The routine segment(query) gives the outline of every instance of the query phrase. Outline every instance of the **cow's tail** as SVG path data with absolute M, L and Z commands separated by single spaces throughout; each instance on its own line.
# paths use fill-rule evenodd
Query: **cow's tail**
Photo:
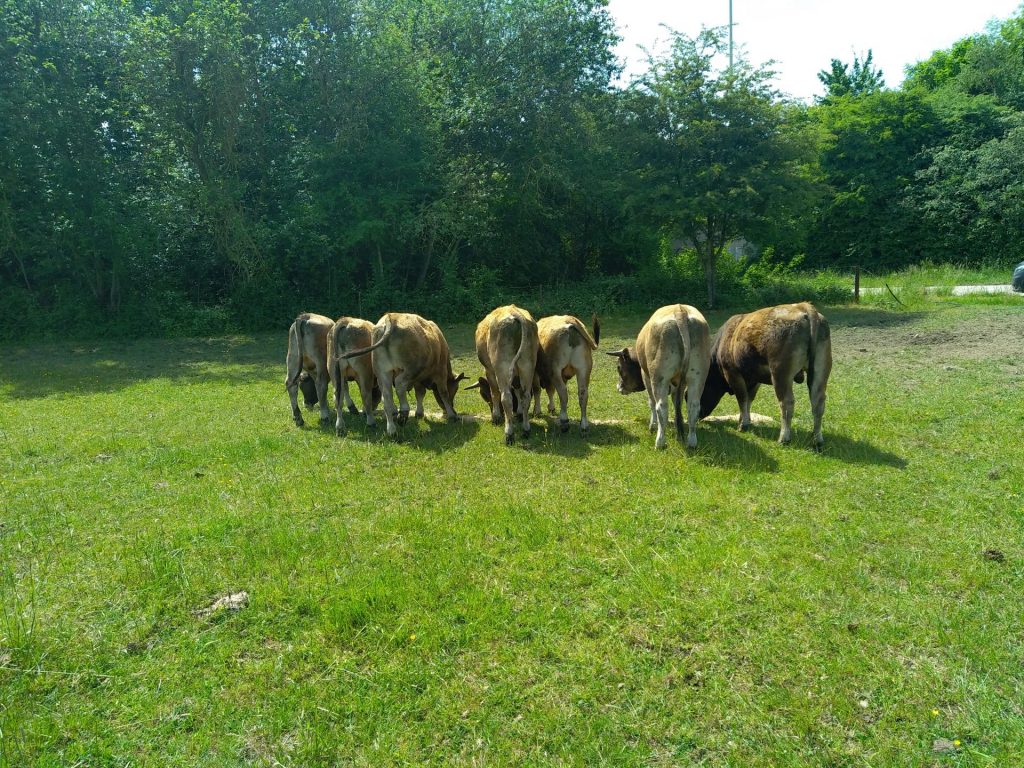
M 807 384 L 810 389 L 817 373 L 815 364 L 819 343 L 831 337 L 828 323 L 812 306 L 807 313 L 809 323 L 810 337 L 807 355 Z
M 689 330 L 689 319 L 684 310 L 675 315 L 675 322 L 681 337 L 683 352 L 684 362 L 688 363 L 691 353 L 691 342 Z M 686 386 L 682 381 L 680 386 Z M 684 380 L 685 378 L 685 370 L 684 372 Z
M 286 388 L 289 388 L 297 384 L 298 379 L 302 372 L 302 340 L 304 327 L 309 317 L 308 313 L 303 313 L 298 316 L 289 329 L 289 375 L 286 381 Z M 298 362 L 293 368 L 292 363 L 292 356 L 293 350 L 298 359 Z
M 576 318 L 572 317 L 569 322 L 577 331 L 586 344 L 593 350 L 597 350 L 600 336 L 600 324 L 596 314 L 593 317 L 593 326 L 594 330 L 593 337 L 584 324 Z
M 371 352 L 384 344 L 392 334 L 395 326 L 390 315 L 386 315 L 384 321 L 383 332 L 379 340 L 373 343 L 368 347 L 348 352 L 341 356 L 342 359 L 349 359 L 367 354 Z M 380 326 L 375 326 L 375 329 Z
M 520 327 L 521 340 L 519 347 L 512 360 L 509 371 L 509 382 L 513 381 L 516 376 L 518 364 L 521 357 L 524 351 L 526 342 L 526 328 L 522 318 L 518 313 L 513 316 Z M 523 383 L 524 390 L 529 383 Z

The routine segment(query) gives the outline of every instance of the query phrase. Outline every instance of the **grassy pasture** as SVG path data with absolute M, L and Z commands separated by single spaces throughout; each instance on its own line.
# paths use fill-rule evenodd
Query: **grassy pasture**
M 1021 458 L 1024 305 L 937 301 L 915 312 L 829 308 L 835 354 L 821 455 L 811 452 L 806 388 L 799 389 L 793 446 L 777 446 L 777 407 L 769 390 L 759 393 L 754 410 L 773 419 L 743 435 L 725 418 L 701 424 L 695 453 L 676 441 L 655 452 L 644 397 L 615 393 L 613 359 L 599 354 L 591 394 L 592 435 L 559 434 L 551 418 L 535 419 L 531 440 L 507 449 L 476 393 L 460 393 L 456 408 L 479 419 L 410 421 L 396 443 L 350 417 L 348 438 L 314 426 L 294 428 L 283 387 L 285 334 L 210 340 L 57 343 L 5 348 L 0 369 L 0 766 L 326 766 L 331 765 L 956 766 L 1024 764 L 1024 462 Z M 477 373 L 470 326 L 445 328 L 460 370 Z M 602 349 L 629 344 L 645 317 L 607 318 Z M 218 597 L 243 589 L 250 597 L 242 610 L 203 613 Z M 720 404 L 718 414 L 736 413 L 735 400 Z

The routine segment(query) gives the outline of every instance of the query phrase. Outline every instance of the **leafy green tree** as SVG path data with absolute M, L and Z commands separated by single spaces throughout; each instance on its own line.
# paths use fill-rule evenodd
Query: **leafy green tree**
M 908 194 L 917 173 L 927 162 L 923 152 L 941 138 L 943 129 L 927 99 L 915 92 L 879 91 L 863 97 L 848 96 L 825 102 L 814 108 L 814 115 L 828 135 L 821 157 L 821 166 L 832 192 L 829 202 L 818 213 L 808 254 L 812 263 L 820 265 L 889 268 L 912 263 L 928 256 L 931 240 L 908 201 Z
M 855 54 L 852 66 L 846 64 L 838 59 L 832 59 L 830 70 L 821 70 L 818 74 L 818 79 L 826 88 L 826 95 L 818 101 L 824 101 L 849 96 L 856 97 L 868 95 L 883 89 L 885 85 L 883 73 L 873 67 L 873 53 L 870 49 L 862 62 Z
M 798 110 L 781 102 L 771 84 L 773 73 L 765 67 L 755 68 L 741 58 L 731 70 L 715 71 L 714 62 L 724 53 L 722 30 L 704 30 L 694 39 L 675 32 L 669 53 L 651 60 L 649 71 L 634 90 L 634 117 L 648 138 L 639 172 L 645 208 L 657 226 L 670 235 L 682 235 L 696 251 L 704 274 L 709 307 L 716 306 L 716 267 L 726 245 L 736 237 L 754 239 L 786 219 L 790 212 L 810 207 L 815 199 L 815 134 Z

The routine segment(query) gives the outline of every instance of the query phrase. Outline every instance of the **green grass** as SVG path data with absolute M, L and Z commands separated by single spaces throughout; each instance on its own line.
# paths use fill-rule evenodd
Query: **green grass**
M 490 422 L 409 421 L 397 443 L 351 418 L 349 437 L 292 425 L 284 385 L 285 334 L 206 340 L 63 343 L 4 348 L 0 382 L 0 766 L 300 766 L 432 764 L 690 766 L 976 766 L 1024 764 L 1024 540 L 1020 458 L 1023 306 L 938 303 L 914 312 L 829 308 L 835 349 L 822 455 L 810 450 L 810 411 L 801 389 L 792 446 L 777 445 L 777 422 L 741 435 L 727 422 L 703 423 L 693 454 L 677 441 L 656 453 L 643 397 L 616 394 L 612 359 L 600 354 L 591 391 L 591 438 L 558 434 L 550 418 L 534 420 L 534 437 L 509 449 Z M 477 375 L 471 326 L 445 327 L 460 369 Z M 602 349 L 630 343 L 645 317 L 608 319 Z M 223 594 L 245 589 L 251 602 L 239 612 L 198 614 Z M 456 408 L 483 417 L 486 409 L 475 393 L 461 393 Z M 777 405 L 765 389 L 753 409 L 777 420 Z M 952 751 L 933 751 L 937 738 L 959 742 Z

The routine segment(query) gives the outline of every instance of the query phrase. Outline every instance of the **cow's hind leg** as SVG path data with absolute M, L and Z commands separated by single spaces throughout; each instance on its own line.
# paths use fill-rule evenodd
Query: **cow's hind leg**
M 343 396 L 345 404 L 349 413 L 356 416 L 359 412 L 350 393 L 348 383 L 348 379 L 343 379 L 342 382 L 343 392 Z
M 653 382 L 654 417 L 657 429 L 655 447 L 662 450 L 667 447 L 666 433 L 668 424 L 668 403 L 670 396 L 671 383 L 667 381 Z
M 329 376 L 327 370 L 318 368 L 316 372 L 315 379 L 316 388 L 319 407 L 319 420 L 321 425 L 325 425 L 329 424 L 331 415 L 328 403 L 328 388 Z
M 794 400 L 792 375 L 788 375 L 780 369 L 772 370 L 773 384 L 780 408 L 781 414 L 781 428 L 779 438 L 781 444 L 789 443 L 792 437 L 791 424 L 794 411 Z
M 530 413 L 531 411 L 531 402 L 533 395 L 533 387 L 528 385 L 521 386 L 520 397 L 520 402 L 523 438 L 529 438 L 531 431 Z M 521 369 L 520 382 L 532 382 L 534 378 L 534 371 L 528 368 Z
M 589 423 L 587 415 L 587 411 L 589 396 L 589 371 L 580 371 L 577 377 L 578 394 L 578 398 L 581 414 L 580 428 L 581 434 L 586 435 L 589 431 Z
M 385 414 L 387 435 L 393 437 L 397 434 L 396 417 L 396 408 L 392 390 L 394 383 L 391 372 L 380 372 L 377 377 L 382 396 L 382 406 Z
M 569 421 L 567 411 L 568 396 L 567 385 L 560 372 L 556 372 L 553 380 L 554 388 L 558 395 L 560 407 L 559 416 L 559 425 L 560 429 L 563 433 L 569 430 Z
M 339 437 L 346 435 L 347 427 L 343 418 L 342 401 L 345 393 L 347 395 L 347 387 L 344 382 L 344 378 L 340 374 L 337 366 L 333 366 L 330 372 L 332 384 L 334 388 L 334 396 L 336 416 L 336 435 Z
M 424 399 L 426 392 L 426 387 L 418 385 L 415 388 L 415 397 L 416 401 L 415 418 L 421 418 L 424 416 Z
M 683 438 L 683 423 L 681 404 L 684 391 L 684 381 L 680 380 L 678 386 L 674 387 L 671 392 L 677 436 L 680 440 Z
M 687 426 L 687 445 L 690 449 L 697 447 L 697 425 L 700 415 L 700 404 L 707 375 L 706 371 L 690 368 L 687 373 L 686 380 Z M 682 388 L 683 382 L 679 382 Z
M 408 398 L 408 392 L 410 385 L 409 378 L 404 371 L 395 376 L 394 385 L 399 405 L 397 419 L 399 425 L 405 425 L 408 420 L 410 409 Z
M 512 395 L 511 386 L 507 386 L 500 391 L 500 403 L 504 416 L 504 424 L 505 444 L 511 446 L 514 442 L 514 422 L 516 414 Z
M 815 371 L 808 371 L 808 384 L 813 420 L 813 442 L 815 446 L 820 448 L 823 444 L 822 421 L 825 407 L 826 395 L 827 372 Z
M 297 399 L 299 387 L 297 379 L 298 375 L 294 377 L 289 377 L 286 383 L 286 389 L 289 395 L 294 423 L 301 428 L 304 424 L 304 420 L 299 409 Z
M 357 384 L 359 389 L 367 426 L 372 427 L 375 425 L 373 393 L 374 387 L 374 377 L 372 373 L 361 373 L 357 374 Z

